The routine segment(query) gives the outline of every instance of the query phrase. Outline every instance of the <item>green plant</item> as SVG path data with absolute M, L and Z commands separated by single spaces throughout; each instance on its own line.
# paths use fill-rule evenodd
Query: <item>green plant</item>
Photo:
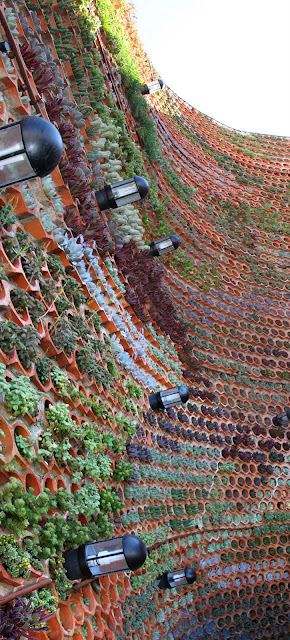
M 130 397 L 140 399 L 143 395 L 143 390 L 137 384 L 130 380 L 124 382 L 124 388 L 128 389 Z
M 129 437 L 133 437 L 135 435 L 136 431 L 136 424 L 131 420 L 128 417 L 115 415 L 115 418 L 117 426 L 123 431 L 127 433 Z
M 30 367 L 31 363 L 36 361 L 37 355 L 37 350 L 39 342 L 39 337 L 36 330 L 28 325 L 20 327 L 13 322 L 5 320 L 5 321 L 0 322 L 0 349 L 6 354 L 8 354 L 15 348 L 20 361 L 23 367 L 27 369 Z
M 22 576 L 25 578 L 29 577 L 31 564 L 29 554 L 22 549 L 19 543 L 12 534 L 7 534 L 0 537 L 0 558 L 3 565 L 12 577 L 17 578 Z
M 87 320 L 88 324 L 94 325 L 93 326 L 97 334 L 101 333 L 100 332 L 101 326 L 101 322 L 98 312 L 94 312 L 88 309 L 86 309 L 85 312 L 85 316 Z
M 69 591 L 72 587 L 72 583 L 68 579 L 64 570 L 60 559 L 51 558 L 49 563 L 50 569 L 50 573 L 54 583 L 56 591 L 60 599 L 65 600 L 67 599 Z
M 70 356 L 76 348 L 78 337 L 76 333 L 73 329 L 68 319 L 64 318 L 59 318 L 55 323 L 50 331 L 50 335 L 54 343 L 57 348 L 63 350 L 67 356 Z
M 28 412 L 32 414 L 34 413 L 42 395 L 37 391 L 33 389 L 29 379 L 24 376 L 21 376 L 12 380 L 8 385 L 4 393 L 5 400 L 7 404 L 7 410 L 17 416 L 24 416 Z
M 24 601 L 32 607 L 34 608 L 41 607 L 49 613 L 55 613 L 57 609 L 58 602 L 57 598 L 53 594 L 52 589 L 41 588 L 37 591 L 33 591 L 28 598 L 24 598 Z
M 4 229 L 8 229 L 9 226 L 15 223 L 16 219 L 14 214 L 14 210 L 12 205 L 10 202 L 6 202 L 8 203 L 6 204 L 0 208 L 0 224 Z
M 83 294 L 81 286 L 75 279 L 67 275 L 63 284 L 63 288 L 66 295 L 69 299 L 71 299 L 77 309 L 86 302 L 86 296 Z
M 40 301 L 34 298 L 28 293 L 20 289 L 16 288 L 11 291 L 11 299 L 15 308 L 19 311 L 22 312 L 27 308 L 31 319 L 34 325 L 37 326 L 39 321 L 40 316 L 45 312 L 45 306 Z
M 16 478 L 11 478 L 6 484 L 0 487 L 1 504 L 0 519 L 1 526 L 10 530 L 18 535 L 23 535 L 26 529 L 38 524 L 45 513 L 55 505 L 55 497 L 46 489 L 39 495 L 35 496 L 31 487 L 26 493 L 21 482 Z
M 19 452 L 21 456 L 29 462 L 34 458 L 34 448 L 30 443 L 30 441 L 26 438 L 20 435 L 15 434 L 15 441 Z
M 41 280 L 39 284 L 41 293 L 44 299 L 47 303 L 51 303 L 55 300 L 57 295 L 58 295 L 59 290 L 52 279 L 47 279 L 49 280 Z
M 35 363 L 37 375 L 41 384 L 44 384 L 50 381 L 50 372 L 53 366 L 53 361 L 48 358 L 45 356 L 42 357 L 37 359 Z
M 53 278 L 53 279 L 58 280 L 60 276 L 66 277 L 66 274 L 65 269 L 58 255 L 51 254 L 49 255 L 48 255 L 46 260 L 50 272 Z
M 112 512 L 116 514 L 121 510 L 124 505 L 116 494 L 110 489 L 102 489 L 100 492 L 100 507 L 102 511 L 106 512 Z
M 77 434 L 77 426 L 75 422 L 71 419 L 70 415 L 70 411 L 68 405 L 64 403 L 61 403 L 57 405 L 51 405 L 49 409 L 46 412 L 46 417 L 50 427 L 55 433 L 59 433 L 63 435 L 67 435 L 72 437 Z
M 53 367 L 50 373 L 52 381 L 54 385 L 60 396 L 64 399 L 69 396 L 76 403 L 79 397 L 78 392 L 76 388 L 68 377 L 68 376 L 65 370 L 62 370 L 58 367 Z
M 76 355 L 76 361 L 80 371 L 86 373 L 90 377 L 94 376 L 97 384 L 101 382 L 105 389 L 109 386 L 111 380 L 111 376 L 101 365 L 97 363 L 96 359 L 95 354 L 91 346 L 87 346 L 79 349 Z
M 132 465 L 121 460 L 118 465 L 114 470 L 113 475 L 113 479 L 119 482 L 130 479 L 133 473 L 133 470 Z
M 78 514 L 83 514 L 87 517 L 92 516 L 96 514 L 100 511 L 100 495 L 96 485 L 92 484 L 87 484 L 82 487 L 73 494 L 73 500 L 74 504 L 72 512 Z

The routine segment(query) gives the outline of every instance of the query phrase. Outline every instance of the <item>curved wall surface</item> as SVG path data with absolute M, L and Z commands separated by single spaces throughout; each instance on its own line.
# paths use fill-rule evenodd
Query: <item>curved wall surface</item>
M 208 637 L 263 638 L 283 635 L 289 626 L 288 605 L 284 603 L 278 613 L 277 603 L 287 600 L 285 592 L 289 578 L 289 549 L 285 524 L 289 514 L 289 429 L 273 428 L 271 418 L 289 403 L 289 265 L 289 189 L 290 139 L 242 133 L 223 126 L 192 108 L 166 87 L 164 92 L 151 99 L 151 111 L 164 152 L 185 183 L 195 188 L 191 206 L 174 192 L 174 207 L 168 211 L 168 221 L 182 237 L 183 261 L 168 260 L 166 267 L 166 284 L 180 315 L 186 321 L 195 359 L 212 382 L 217 402 L 212 406 L 202 406 L 196 424 L 200 426 L 195 434 L 197 439 L 215 445 L 226 463 L 234 463 L 234 473 L 218 482 L 216 505 L 206 503 L 217 492 L 208 486 L 199 492 L 206 512 L 217 514 L 210 517 L 211 523 L 220 522 L 218 512 L 228 511 L 224 521 L 229 522 L 227 534 L 223 532 L 224 525 L 212 527 L 212 534 L 204 533 L 201 537 L 202 558 L 199 563 L 205 574 L 205 588 L 200 591 L 195 614 L 190 620 L 190 630 L 185 631 L 187 624 L 179 625 L 176 638 Z M 172 189 L 162 173 L 157 170 L 159 188 L 166 193 Z M 211 469 L 211 459 L 205 449 L 200 464 Z
M 289 406 L 290 286 L 289 281 L 290 139 L 241 133 L 221 125 L 191 107 L 169 89 L 141 99 L 141 83 L 157 77 L 140 45 L 124 0 L 39 0 L 23 2 L 7 1 L 7 8 L 0 7 L 1 37 L 20 49 L 26 77 L 18 59 L 0 56 L 0 117 L 3 124 L 37 112 L 56 124 L 64 140 L 64 157 L 50 178 L 12 186 L 0 195 L 1 264 L 0 329 L 0 388 L 3 395 L 0 431 L 0 615 L 8 598 L 15 598 L 23 586 L 40 593 L 44 581 L 54 596 L 43 595 L 46 611 L 52 604 L 55 613 L 39 640 L 97 640 L 288 640 L 289 632 L 290 423 L 275 427 L 271 419 Z M 138 572 L 117 573 L 89 583 L 68 583 L 59 563 L 64 550 L 92 540 L 127 534 L 137 533 L 146 543 L 150 557 Z M 136 173 L 147 177 L 150 184 L 149 196 L 141 205 L 99 214 L 94 191 Z M 149 409 L 148 396 L 156 390 L 186 384 L 191 395 L 188 404 L 157 413 Z M 198 579 L 188 588 L 160 591 L 157 578 L 164 572 L 186 566 L 195 568 Z M 154 238 L 174 232 L 180 237 L 180 249 L 152 262 L 146 249 Z M 15 516 L 14 501 L 20 499 L 30 505 Z

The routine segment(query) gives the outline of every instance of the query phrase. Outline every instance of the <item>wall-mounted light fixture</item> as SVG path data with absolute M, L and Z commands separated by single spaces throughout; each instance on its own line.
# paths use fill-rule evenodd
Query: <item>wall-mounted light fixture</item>
M 158 410 L 167 409 L 175 405 L 183 404 L 187 402 L 189 398 L 189 393 L 186 387 L 182 386 L 178 386 L 180 387 L 175 387 L 168 390 L 158 392 L 154 394 L 149 395 L 149 403 L 152 410 Z
M 67 575 L 70 580 L 75 580 L 83 578 L 97 578 L 104 575 L 130 570 L 134 571 L 140 568 L 143 564 L 147 556 L 147 550 L 145 545 L 141 539 L 134 535 L 126 534 L 121 537 L 103 540 L 103 541 L 84 544 L 75 549 L 64 552 L 64 565 Z
M 0 187 L 4 187 L 24 180 L 28 180 L 35 177 L 44 177 L 53 171 L 57 166 L 62 156 L 63 150 L 63 145 L 61 137 L 55 126 L 50 122 L 42 118 L 35 116 L 24 116 L 21 120 L 5 125 L 0 128 Z
M 139 201 L 147 195 L 149 190 L 149 186 L 146 180 L 139 176 L 135 176 L 126 180 L 125 180 L 112 185 L 107 185 L 102 189 L 95 192 L 95 196 L 101 211 L 107 209 L 113 209 L 135 202 Z

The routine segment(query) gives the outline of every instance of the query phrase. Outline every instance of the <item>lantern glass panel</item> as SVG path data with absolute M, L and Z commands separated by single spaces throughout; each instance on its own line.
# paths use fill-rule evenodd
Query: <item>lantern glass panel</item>
M 176 387 L 166 391 L 161 391 L 161 394 L 160 392 L 162 402 L 165 408 L 167 408 L 174 405 L 181 404 L 182 404 L 178 388 Z
M 172 240 L 169 238 L 165 238 L 156 242 L 157 248 L 160 254 L 163 254 L 171 251 L 173 246 Z
M 0 186 L 8 185 L 19 181 L 24 180 L 35 177 L 35 173 L 32 168 L 28 159 L 26 153 L 22 153 L 0 160 Z
M 125 558 L 123 549 L 122 538 L 114 538 L 116 539 L 102 541 L 98 543 L 90 544 L 86 545 L 86 558 L 87 564 L 91 572 L 95 576 L 102 575 L 127 570 L 128 566 Z
M 130 203 L 140 200 L 140 195 L 135 181 L 133 178 L 122 182 L 116 185 L 110 185 L 114 198 L 116 202 L 117 206 L 123 206 Z
M 185 575 L 185 571 L 183 570 L 178 570 L 171 572 L 169 575 L 169 583 L 175 587 L 188 584 Z
M 20 123 L 16 123 L 0 129 L 0 186 L 4 186 L 36 176 L 33 170 L 26 154 L 23 142 Z
M 13 154 L 17 153 L 24 150 L 24 146 L 21 132 L 21 128 L 20 124 L 14 124 L 6 127 L 3 127 L 0 131 L 0 158 Z
M 149 93 L 154 93 L 160 90 L 161 89 L 160 84 L 158 80 L 155 80 L 157 81 L 153 81 L 148 83 L 147 84 L 149 91 Z

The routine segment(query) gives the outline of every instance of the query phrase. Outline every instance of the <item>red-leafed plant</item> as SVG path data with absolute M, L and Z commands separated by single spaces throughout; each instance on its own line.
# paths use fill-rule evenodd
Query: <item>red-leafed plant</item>
M 47 629 L 46 622 L 53 617 L 54 613 L 48 613 L 41 606 L 34 608 L 20 597 L 17 597 L 13 602 L 0 607 L 0 640 L 21 640 L 26 637 L 29 640 L 33 640 L 33 636 L 30 635 L 30 632 L 39 632 Z

